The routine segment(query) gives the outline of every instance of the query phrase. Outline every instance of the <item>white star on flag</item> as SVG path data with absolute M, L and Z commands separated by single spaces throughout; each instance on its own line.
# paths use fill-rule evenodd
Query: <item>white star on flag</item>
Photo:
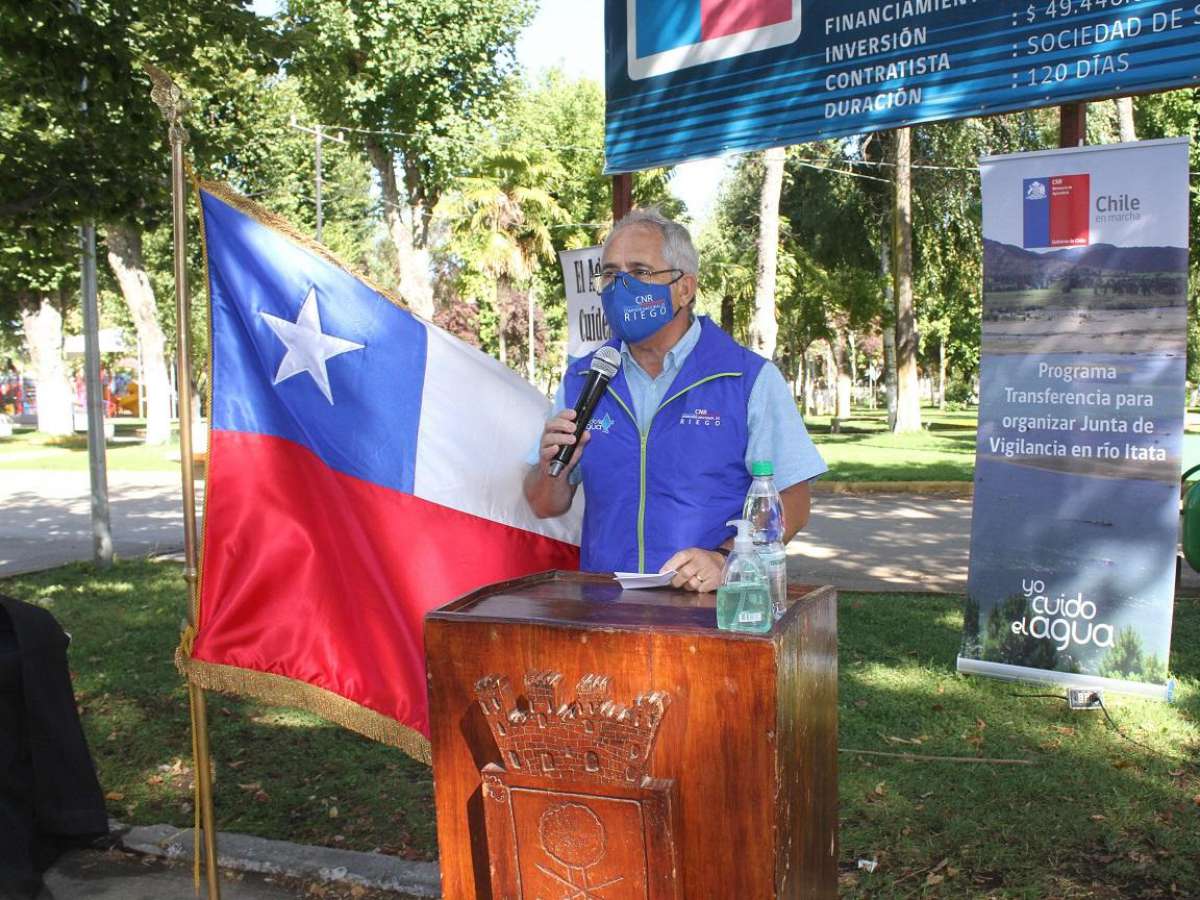
M 294 323 L 265 312 L 259 312 L 267 324 L 286 347 L 287 351 L 277 371 L 273 384 L 278 385 L 286 379 L 303 372 L 308 372 L 330 404 L 334 403 L 326 365 L 328 359 L 346 352 L 363 349 L 364 345 L 323 333 L 321 328 L 315 287 L 311 287 L 306 296 L 297 319 Z

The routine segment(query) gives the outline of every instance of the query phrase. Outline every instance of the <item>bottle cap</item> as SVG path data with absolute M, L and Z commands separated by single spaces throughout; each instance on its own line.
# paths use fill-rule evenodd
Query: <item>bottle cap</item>
M 757 460 L 752 462 L 752 474 L 754 477 L 765 476 L 773 476 L 773 466 L 771 460 Z

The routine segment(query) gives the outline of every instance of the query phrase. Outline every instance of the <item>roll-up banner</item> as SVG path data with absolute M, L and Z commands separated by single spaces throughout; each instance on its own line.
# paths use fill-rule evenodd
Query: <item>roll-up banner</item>
M 599 294 L 591 288 L 591 277 L 600 267 L 602 248 L 598 246 L 559 252 L 566 292 L 568 323 L 567 355 L 569 360 L 582 358 L 612 338 L 601 304 Z
M 1184 411 L 1188 258 L 1188 142 L 1175 139 L 983 158 L 982 163 L 984 278 L 980 403 L 969 577 L 960 671 L 1114 690 L 1163 697 L 1166 689 L 1176 565 Z

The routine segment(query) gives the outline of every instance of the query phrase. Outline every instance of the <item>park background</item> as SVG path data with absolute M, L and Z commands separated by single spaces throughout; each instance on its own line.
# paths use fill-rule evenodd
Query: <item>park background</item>
M 555 251 L 597 244 L 611 225 L 611 192 L 603 170 L 604 103 L 600 4 L 506 0 L 220 2 L 144 0 L 138 4 L 90 4 L 81 15 L 58 3 L 0 5 L 0 163 L 0 411 L 13 415 L 14 436 L 0 440 L 0 478 L 26 471 L 87 471 L 80 390 L 78 224 L 98 225 L 101 323 L 114 343 L 104 357 L 115 427 L 107 449 L 110 472 L 177 472 L 172 358 L 178 335 L 173 306 L 169 173 L 164 129 L 140 64 L 150 60 L 172 73 L 188 97 L 189 160 L 199 176 L 223 180 L 311 234 L 317 231 L 315 131 L 321 131 L 321 238 L 333 251 L 449 331 L 500 359 L 549 393 L 563 365 L 567 315 Z M 1014 698 L 1014 686 L 958 677 L 952 669 L 963 617 L 957 596 L 844 594 L 841 602 L 841 743 L 844 749 L 1034 761 L 1032 765 L 921 763 L 906 757 L 843 756 L 841 781 L 843 893 L 870 896 L 1168 896 L 1200 893 L 1200 779 L 1196 771 L 1200 613 L 1194 599 L 1179 598 L 1170 670 L 1180 678 L 1177 704 L 1112 700 L 1120 731 L 1098 716 L 1081 719 L 1049 699 Z M 634 202 L 658 205 L 692 225 L 702 256 L 700 308 L 742 340 L 760 347 L 760 238 L 778 224 L 777 271 L 769 294 L 778 332 L 768 351 L 794 386 L 797 401 L 830 466 L 829 483 L 970 483 L 973 474 L 981 298 L 979 155 L 1057 147 L 1059 119 L 1054 109 L 912 128 L 913 282 L 922 418 L 893 429 L 895 308 L 891 258 L 896 135 L 889 133 L 788 148 L 777 181 L 765 152 L 635 175 Z M 49 606 L 75 636 L 76 687 L 112 815 L 128 823 L 192 822 L 186 696 L 171 663 L 187 593 L 174 561 L 126 561 L 106 573 L 81 565 L 4 580 L 0 589 Z M 212 724 L 221 828 L 423 859 L 434 856 L 430 771 L 398 754 L 297 712 L 218 697 Z M 1200 90 L 1181 90 L 1089 106 L 1088 143 L 1197 134 Z M 194 377 L 201 398 L 207 382 L 208 334 L 199 241 L 189 246 Z M 1195 305 L 1199 257 L 1193 250 L 1189 275 L 1188 380 L 1200 382 L 1200 336 Z M 1185 438 L 1184 467 L 1200 462 L 1200 429 Z

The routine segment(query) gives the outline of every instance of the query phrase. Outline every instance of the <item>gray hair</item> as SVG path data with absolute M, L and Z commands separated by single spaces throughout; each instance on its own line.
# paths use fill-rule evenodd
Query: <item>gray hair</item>
M 658 207 L 634 208 L 616 224 L 604 243 L 605 252 L 609 243 L 617 233 L 626 228 L 637 225 L 646 225 L 656 228 L 662 236 L 662 252 L 665 263 L 670 268 L 681 270 L 685 274 L 698 275 L 699 257 L 689 232 L 686 227 L 664 216 Z

